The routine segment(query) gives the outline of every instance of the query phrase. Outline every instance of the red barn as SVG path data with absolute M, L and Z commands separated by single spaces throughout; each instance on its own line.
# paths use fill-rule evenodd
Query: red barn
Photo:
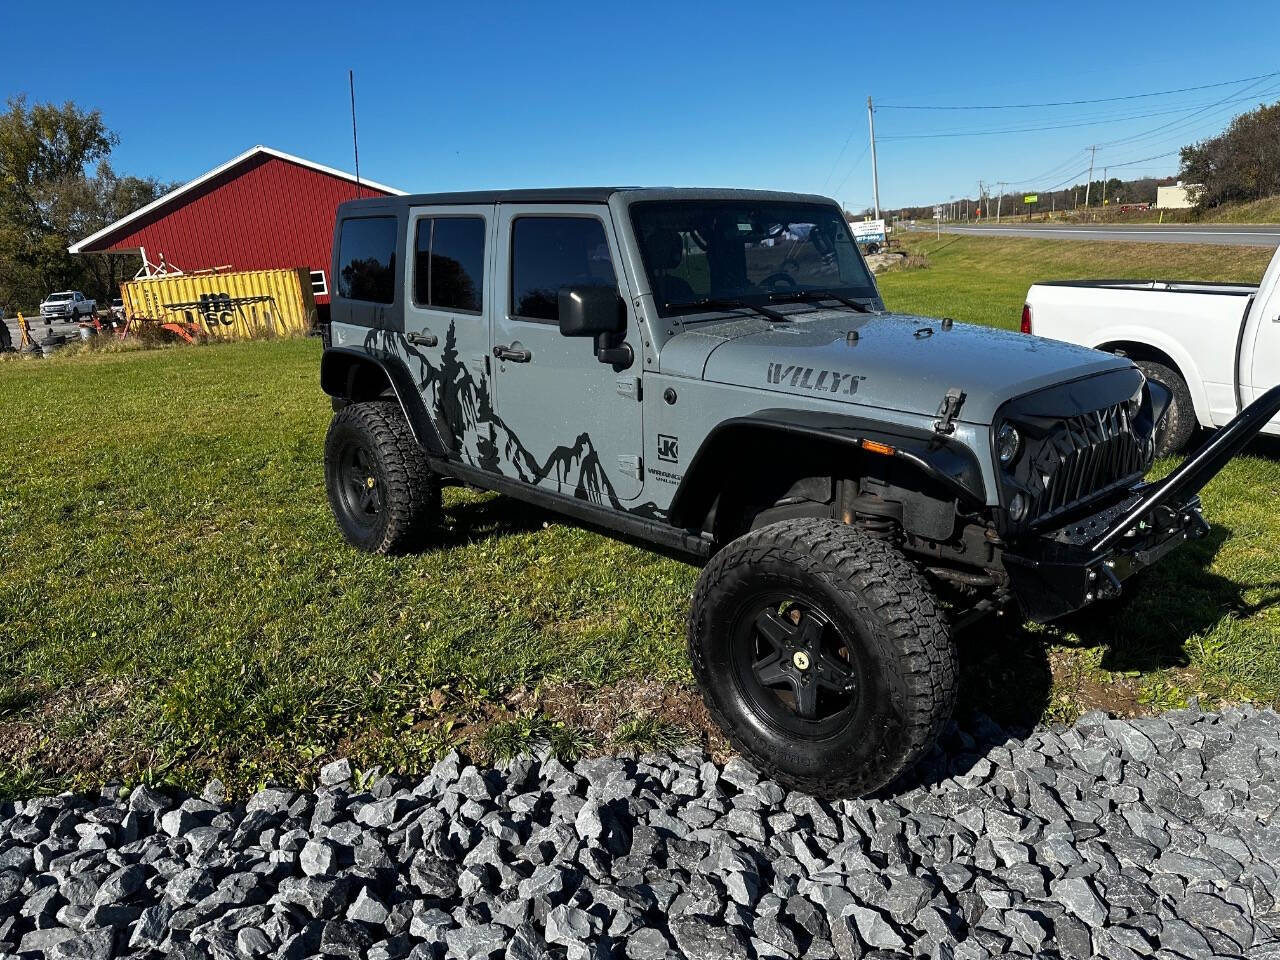
M 310 270 L 317 303 L 328 304 L 330 251 L 337 206 L 343 202 L 360 196 L 384 196 L 404 193 L 394 188 L 362 179 L 357 186 L 356 176 L 259 145 L 69 247 L 70 253 L 139 253 L 148 273 L 161 266 L 186 272 L 216 268 L 243 270 L 305 267 Z

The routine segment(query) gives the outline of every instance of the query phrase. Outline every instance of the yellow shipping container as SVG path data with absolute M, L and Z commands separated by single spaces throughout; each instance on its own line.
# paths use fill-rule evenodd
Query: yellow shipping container
M 308 270 L 300 268 L 219 273 L 179 274 L 136 279 L 120 285 L 125 317 L 193 327 L 211 338 L 234 339 L 308 332 L 314 324 L 316 311 Z

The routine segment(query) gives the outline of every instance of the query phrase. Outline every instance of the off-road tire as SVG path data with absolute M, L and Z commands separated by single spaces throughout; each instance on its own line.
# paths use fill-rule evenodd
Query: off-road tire
M 952 714 L 957 690 L 957 655 L 946 620 L 929 584 L 897 549 L 834 520 L 794 519 L 765 526 L 734 541 L 714 556 L 696 583 L 688 621 L 688 644 L 693 670 L 709 712 L 737 751 L 779 782 L 819 797 L 859 797 L 892 783 L 928 749 Z M 751 596 L 769 595 L 778 590 L 804 591 L 816 598 L 830 622 L 841 629 L 862 688 L 846 724 L 827 736 L 810 740 L 779 728 L 760 710 L 733 668 L 733 625 L 751 609 Z
M 1148 379 L 1156 381 L 1169 389 L 1173 396 L 1165 417 L 1165 428 L 1157 431 L 1155 456 L 1171 456 L 1184 450 L 1197 431 L 1198 423 L 1189 389 L 1185 380 L 1177 371 L 1156 361 L 1138 360 L 1136 364 Z
M 396 401 L 373 401 L 348 405 L 334 414 L 328 431 L 325 449 L 325 479 L 330 504 L 343 538 L 359 549 L 378 554 L 398 554 L 419 550 L 437 539 L 442 520 L 441 487 Z M 381 496 L 381 507 L 373 517 L 357 512 L 342 488 L 344 458 L 356 448 L 363 451 L 367 465 Z

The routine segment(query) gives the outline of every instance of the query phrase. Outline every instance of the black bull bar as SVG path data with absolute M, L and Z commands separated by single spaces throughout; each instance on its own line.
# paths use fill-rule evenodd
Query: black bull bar
M 1003 554 L 1011 588 L 1027 618 L 1041 623 L 1053 620 L 1097 600 L 1119 596 L 1123 580 L 1157 560 L 1184 541 L 1208 533 L 1208 525 L 1200 512 L 1199 491 L 1258 434 L 1262 427 L 1280 411 L 1280 384 L 1266 391 L 1161 481 L 1135 487 L 1127 499 L 1091 516 L 1074 520 L 1060 528 L 1016 541 Z

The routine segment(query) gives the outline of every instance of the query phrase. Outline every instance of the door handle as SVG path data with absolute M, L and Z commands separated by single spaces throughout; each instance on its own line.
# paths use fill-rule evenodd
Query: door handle
M 522 363 L 531 361 L 531 352 L 526 349 L 509 346 L 498 345 L 493 348 L 493 356 L 498 359 L 508 361 Z
M 435 334 L 411 332 L 406 335 L 406 340 L 411 344 L 429 347 L 435 347 L 438 343 L 438 338 Z

